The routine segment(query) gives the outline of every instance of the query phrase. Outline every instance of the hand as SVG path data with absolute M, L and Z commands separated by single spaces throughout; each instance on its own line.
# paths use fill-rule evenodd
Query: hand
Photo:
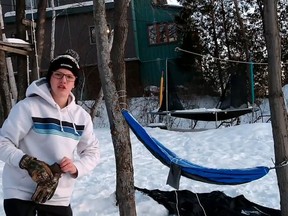
M 44 203 L 52 198 L 58 185 L 59 180 L 62 172 L 60 167 L 59 164 L 55 163 L 54 164 L 50 166 L 50 168 L 53 173 L 53 178 L 50 180 L 45 181 L 38 184 L 34 193 L 32 196 L 31 200 L 37 203 Z
M 33 181 L 34 181 L 37 183 L 43 182 L 49 180 L 50 180 L 53 178 L 53 174 L 49 167 L 49 165 L 42 161 L 36 159 L 36 158 L 26 155 L 24 155 L 21 159 L 19 163 L 19 167 L 22 169 L 26 169 L 28 172 Z
M 78 172 L 78 171 L 72 160 L 66 157 L 65 157 L 61 160 L 60 165 L 62 172 L 67 173 L 71 173 L 69 174 L 76 177 Z

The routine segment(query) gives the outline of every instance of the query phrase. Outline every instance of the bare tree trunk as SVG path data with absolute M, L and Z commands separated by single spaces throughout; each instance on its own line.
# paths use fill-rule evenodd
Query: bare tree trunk
M 121 216 L 132 216 L 136 215 L 134 184 L 131 145 L 130 138 L 127 134 L 128 127 L 122 115 L 115 83 L 111 69 L 110 55 L 109 50 L 108 38 L 106 33 L 107 27 L 105 8 L 105 0 L 93 0 L 94 8 L 94 15 L 96 35 L 96 39 L 98 63 L 98 67 L 107 110 L 110 126 L 115 155 L 116 163 L 117 180 L 116 191 L 117 202 L 119 205 L 119 211 Z
M 17 76 L 18 80 L 17 84 L 18 92 L 18 100 L 24 99 L 25 97 L 25 93 L 28 86 L 28 81 L 27 62 L 27 57 L 22 55 L 18 55 L 17 58 Z M 22 23 L 22 21 L 25 17 L 25 10 L 26 6 L 25 5 L 25 1 L 21 0 L 16 0 L 16 34 L 17 38 L 19 38 L 23 40 L 26 40 L 26 31 L 25 27 Z
M 6 64 L 8 75 L 8 81 L 11 93 L 11 99 L 12 107 L 17 100 L 17 90 L 15 78 L 13 68 L 11 57 L 6 57 Z M 2 11 L 2 6 L 0 2 L 0 14 L 1 12 L 0 18 L 0 22 L 2 34 L 2 40 L 5 41 L 6 41 L 6 36 L 4 32 L 4 23 Z M 10 107 L 9 110 L 11 109 Z
M 31 81 L 38 79 L 40 78 L 39 70 L 41 63 L 42 59 L 42 55 L 44 47 L 45 37 L 45 28 L 46 14 L 47 0 L 43 0 L 38 2 L 37 11 L 37 18 L 36 27 L 37 25 L 36 32 L 36 36 L 34 44 L 36 47 L 35 46 L 35 51 L 36 55 L 35 56 L 34 61 L 32 61 L 32 68 Z
M 10 91 L 8 83 L 6 62 L 5 53 L 4 51 L 0 50 L 0 80 L 1 84 L 0 87 L 1 99 L 1 103 L 3 114 L 1 117 L 0 122 L 0 126 L 8 116 L 9 113 L 12 107 L 12 103 L 11 98 Z M 2 36 L 1 35 L 1 41 L 2 40 Z M 2 31 L 1 29 L 1 34 L 2 35 Z
M 14 73 L 11 57 L 6 57 L 6 62 L 8 74 L 8 79 L 11 93 L 12 101 L 12 106 L 17 102 L 18 94 L 16 82 L 15 78 Z
M 94 103 L 91 109 L 90 110 L 90 115 L 93 121 L 94 121 L 94 120 L 96 116 L 97 111 L 99 108 L 102 101 L 104 95 L 103 92 L 102 88 L 101 87 L 97 96 L 96 94 L 96 98 Z
M 231 59 L 230 43 L 230 40 L 228 34 L 227 22 L 226 13 L 223 0 L 221 0 L 222 16 L 223 22 L 223 26 L 225 37 L 226 44 L 227 48 L 228 59 Z
M 1 86 L 0 84 L 1 110 L 0 121 L 0 125 L 2 125 L 4 121 L 7 117 L 12 107 L 11 99 L 7 76 L 7 72 L 6 61 L 5 52 L 1 50 L 0 51 L 0 80 Z M 4 29 L 4 25 L 2 21 L 1 23 L 0 34 L 0 38 L 1 42 L 3 40 L 2 33 L 2 29 Z M 1 21 L 2 19 L 2 5 L 1 8 L 1 12 L 0 10 L 1 16 Z M 0 3 L 1 5 L 1 0 Z
M 235 10 L 237 18 L 240 28 L 241 37 L 243 42 L 245 52 L 246 62 L 249 62 L 250 60 L 250 53 L 249 48 L 247 35 L 245 26 L 244 25 L 243 20 L 240 13 L 238 4 L 238 0 L 233 0 L 235 8 Z M 252 84 L 252 80 L 248 77 L 252 77 L 250 75 L 250 64 L 246 64 L 246 77 L 250 79 L 246 79 L 249 81 L 249 86 L 253 85 Z M 252 103 L 253 103 L 253 99 L 251 98 L 252 92 L 251 88 L 249 88 L 250 94 L 249 98 Z
M 111 53 L 112 67 L 113 75 L 115 79 L 116 88 L 119 97 L 120 107 L 127 109 L 126 80 L 125 53 L 125 47 L 127 39 L 128 29 L 127 13 L 130 0 L 119 0 L 114 2 L 114 37 L 112 49 Z M 117 156 L 119 160 L 119 173 L 117 173 L 117 198 L 119 205 L 120 215 L 131 215 L 136 214 L 135 206 L 134 187 L 134 174 L 132 162 L 132 158 L 131 145 L 130 141 L 123 145 L 123 153 L 119 152 L 120 154 Z M 125 125 L 122 132 L 125 137 L 130 137 L 129 128 L 125 121 Z M 127 185 L 127 189 L 123 183 L 123 177 L 121 176 L 125 173 L 126 182 L 131 182 Z M 125 158 L 121 157 L 121 155 L 126 155 L 130 157 Z M 129 162 L 129 166 L 126 167 L 125 163 Z M 129 172 L 125 171 L 125 167 L 129 169 Z
M 51 29 L 51 46 L 50 55 L 50 59 L 51 61 L 54 57 L 55 45 L 55 30 L 56 18 L 56 14 L 55 9 L 54 0 L 50 0 L 50 2 L 52 10 L 52 14 Z
M 284 101 L 283 92 L 281 86 L 281 46 L 277 14 L 277 2 L 279 1 L 264 0 L 264 16 L 265 30 L 264 28 L 266 42 L 268 53 L 268 79 L 269 83 L 268 87 L 269 91 L 269 101 L 271 113 L 271 118 L 272 128 L 274 143 L 275 155 L 276 167 L 283 162 L 287 161 L 288 155 L 288 127 L 287 112 Z M 279 166 L 276 170 L 280 195 L 281 212 L 282 216 L 288 216 L 288 166 Z
M 111 55 L 113 74 L 115 79 L 116 87 L 118 92 L 120 103 L 121 108 L 127 108 L 126 87 L 126 80 L 125 55 L 125 47 L 127 39 L 128 29 L 127 12 L 130 0 L 118 0 L 120 1 L 115 1 L 114 6 L 114 34 L 115 32 L 114 38 Z M 129 134 L 129 131 L 126 133 Z
M 220 57 L 219 50 L 218 40 L 216 31 L 215 16 L 215 10 L 213 9 L 211 14 L 211 18 L 213 30 L 213 40 L 215 45 L 214 56 L 216 56 L 218 58 Z M 217 61 L 218 74 L 220 87 L 221 91 L 222 95 L 223 93 L 225 88 L 224 83 L 222 71 L 220 61 Z M 214 6 L 214 4 L 215 0 L 211 0 L 210 4 L 212 5 L 210 6 Z
M 99 91 L 98 96 L 97 94 L 95 100 L 94 104 L 90 110 L 90 115 L 93 121 L 94 121 L 94 120 L 96 116 L 97 111 L 99 108 L 101 104 L 103 97 L 104 96 L 102 86 Z M 111 52 L 113 40 L 114 38 L 114 30 L 111 30 L 110 35 L 108 38 L 109 40 L 109 48 L 108 46 L 109 52 Z
M 233 0 L 235 8 L 235 11 L 237 18 L 240 28 L 240 32 L 242 37 L 244 48 L 246 57 L 246 61 L 249 61 L 249 50 L 248 41 L 247 39 L 245 25 L 244 27 L 243 21 L 241 17 L 240 10 L 239 12 L 238 0 Z M 249 64 L 248 67 L 249 68 Z M 247 70 L 249 71 L 249 69 Z

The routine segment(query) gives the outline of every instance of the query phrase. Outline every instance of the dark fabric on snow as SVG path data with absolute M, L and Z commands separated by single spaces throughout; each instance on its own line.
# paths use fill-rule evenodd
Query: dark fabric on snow
M 135 189 L 149 196 L 159 203 L 163 205 L 168 211 L 169 215 L 178 215 L 178 211 L 180 216 L 204 216 L 204 209 L 207 216 L 242 216 L 246 215 L 253 216 L 281 216 L 280 210 L 274 209 L 259 205 L 248 200 L 242 195 L 233 198 L 228 196 L 222 192 L 218 191 L 214 191 L 210 193 L 200 193 L 196 194 L 188 190 L 176 190 L 172 191 L 150 190 L 135 187 Z M 177 207 L 176 204 L 176 200 L 178 200 Z

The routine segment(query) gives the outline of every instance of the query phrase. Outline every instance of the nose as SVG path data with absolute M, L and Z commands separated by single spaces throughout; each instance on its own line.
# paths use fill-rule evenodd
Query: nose
M 65 75 L 62 76 L 62 78 L 60 79 L 63 82 L 65 80 L 65 82 L 67 82 L 67 79 Z M 64 78 L 65 78 L 65 79 Z M 64 80 L 63 80 L 64 79 Z

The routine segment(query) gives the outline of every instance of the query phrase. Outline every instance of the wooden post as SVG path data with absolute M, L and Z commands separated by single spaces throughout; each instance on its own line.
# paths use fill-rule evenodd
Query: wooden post
M 6 63 L 8 74 L 8 79 L 10 87 L 11 95 L 12 106 L 15 102 L 16 104 L 18 94 L 17 89 L 14 73 L 11 57 L 6 57 Z M 2 32 L 2 40 L 5 41 L 6 41 L 6 36 L 4 32 L 4 24 L 2 10 L 2 6 L 0 2 L 0 24 Z

